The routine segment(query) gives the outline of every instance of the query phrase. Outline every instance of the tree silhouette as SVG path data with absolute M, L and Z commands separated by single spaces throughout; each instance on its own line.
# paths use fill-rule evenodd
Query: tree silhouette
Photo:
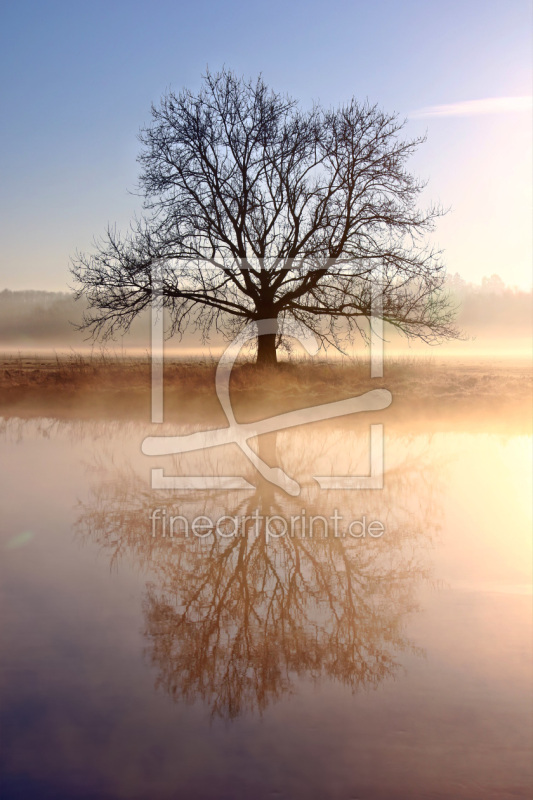
M 403 122 L 368 103 L 360 104 L 354 99 L 336 110 L 316 106 L 303 112 L 295 101 L 269 90 L 260 76 L 256 81 L 240 79 L 226 69 L 217 75 L 207 72 L 200 92 L 168 93 L 152 111 L 152 124 L 141 132 L 140 185 L 145 199 L 144 214 L 124 237 L 111 227 L 92 254 L 77 254 L 71 267 L 79 295 L 90 304 L 83 325 L 95 335 L 111 336 L 116 329 L 125 328 L 150 303 L 153 290 L 160 294 L 171 321 L 171 334 L 192 327 L 207 337 L 214 327 L 231 337 L 250 321 L 274 320 L 267 334 L 257 337 L 257 363 L 273 364 L 286 325 L 292 317 L 307 325 L 323 342 L 340 347 L 358 331 L 363 333 L 371 313 L 372 293 L 382 292 L 382 318 L 407 335 L 430 341 L 456 335 L 451 308 L 442 288 L 446 274 L 438 253 L 424 245 L 424 237 L 442 211 L 435 206 L 424 212 L 416 207 L 423 184 L 406 171 L 405 163 L 424 139 L 402 140 Z

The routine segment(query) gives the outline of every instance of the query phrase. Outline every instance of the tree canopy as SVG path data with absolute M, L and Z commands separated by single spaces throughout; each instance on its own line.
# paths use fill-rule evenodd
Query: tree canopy
M 91 254 L 77 254 L 71 267 L 79 292 L 90 304 L 83 324 L 96 335 L 110 336 L 118 328 L 125 328 L 151 302 L 155 273 L 173 334 L 192 326 L 207 337 L 214 328 L 232 336 L 252 320 L 277 320 L 277 332 L 258 337 L 258 362 L 271 364 L 291 318 L 309 327 L 323 343 L 341 347 L 357 331 L 364 333 L 374 292 L 382 292 L 381 317 L 406 335 L 431 342 L 456 335 L 452 309 L 443 288 L 445 269 L 439 255 L 424 240 L 443 210 L 435 205 L 424 211 L 417 206 L 424 184 L 408 172 L 405 165 L 424 138 L 402 139 L 403 122 L 373 105 L 352 100 L 335 110 L 317 105 L 304 111 L 296 101 L 269 89 L 262 78 L 247 81 L 226 70 L 218 74 L 206 73 L 200 92 L 167 93 L 152 110 L 152 123 L 140 133 L 140 186 L 144 199 L 144 211 L 125 237 L 110 227 Z

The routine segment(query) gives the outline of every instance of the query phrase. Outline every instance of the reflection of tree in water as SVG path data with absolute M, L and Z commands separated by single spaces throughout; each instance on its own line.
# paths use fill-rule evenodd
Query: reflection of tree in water
M 289 498 L 269 484 L 262 484 L 256 492 L 187 492 L 177 503 L 166 494 L 146 491 L 146 484 L 131 473 L 104 479 L 94 487 L 92 501 L 83 507 L 77 529 L 104 547 L 114 563 L 127 554 L 149 571 L 150 578 L 144 602 L 146 650 L 158 673 L 157 683 L 176 699 L 204 699 L 214 715 L 232 718 L 247 709 L 262 709 L 291 688 L 295 676 L 330 677 L 355 688 L 377 685 L 398 670 L 398 654 L 413 647 L 402 632 L 406 615 L 416 608 L 416 587 L 425 572 L 419 550 L 434 526 L 431 497 L 432 477 L 420 459 L 388 474 L 384 492 L 318 492 L 313 502 L 310 491 L 299 498 Z M 330 516 L 336 507 L 346 521 L 363 517 L 384 521 L 386 532 L 381 539 L 334 536 L 332 526 L 326 539 L 319 523 L 312 538 L 296 535 L 267 540 L 264 522 L 244 536 L 226 538 L 213 534 L 204 539 L 177 534 L 174 539 L 151 536 L 150 510 L 159 507 L 191 519 L 203 514 L 215 521 L 222 516 L 280 515 L 287 519 L 301 514 Z M 418 499 L 426 488 L 429 493 L 423 510 Z M 339 522 L 339 532 L 348 526 Z

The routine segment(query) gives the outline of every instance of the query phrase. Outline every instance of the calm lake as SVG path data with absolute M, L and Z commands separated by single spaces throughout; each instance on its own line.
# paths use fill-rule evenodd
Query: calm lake
M 261 437 L 260 456 L 300 482 L 301 494 L 292 496 L 262 478 L 235 444 L 179 456 L 146 457 L 140 444 L 156 427 L 131 422 L 61 422 L 44 418 L 4 420 L 1 427 L 0 656 L 0 796 L 4 798 L 258 798 L 463 798 L 484 800 L 529 797 L 532 789 L 532 648 L 531 439 L 513 419 L 498 426 L 457 422 L 427 433 L 422 426 L 384 426 L 385 472 L 383 490 L 321 489 L 314 477 L 369 474 L 369 425 L 362 417 L 301 427 Z M 152 490 L 151 467 L 163 468 L 165 476 L 242 475 L 251 488 Z M 166 433 L 188 433 L 190 429 L 161 426 Z

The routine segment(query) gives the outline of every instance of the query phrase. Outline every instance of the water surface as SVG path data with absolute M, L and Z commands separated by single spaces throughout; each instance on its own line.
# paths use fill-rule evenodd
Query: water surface
M 383 491 L 320 491 L 312 475 L 368 473 L 368 425 L 336 421 L 261 437 L 260 454 L 302 482 L 301 495 L 293 498 L 259 477 L 234 445 L 156 462 L 141 455 L 140 444 L 151 428 L 137 423 L 61 422 L 43 419 L 5 421 L 2 428 L 0 677 L 1 797 L 78 798 L 526 798 L 531 793 L 531 440 L 515 426 L 497 434 L 459 424 L 442 431 L 409 433 L 409 427 L 385 428 L 385 482 Z M 163 467 L 166 474 L 241 474 L 256 488 L 247 491 L 158 493 L 150 489 L 150 467 Z M 199 539 L 178 520 L 169 536 L 169 517 L 237 518 L 238 535 L 230 536 L 233 522 L 225 518 L 217 531 Z M 383 535 L 349 536 L 348 524 L 357 534 L 373 520 L 382 523 Z M 283 520 L 295 519 L 293 534 L 281 535 Z M 264 520 L 253 525 L 242 521 L 256 514 Z M 316 517 L 312 534 L 301 522 Z

